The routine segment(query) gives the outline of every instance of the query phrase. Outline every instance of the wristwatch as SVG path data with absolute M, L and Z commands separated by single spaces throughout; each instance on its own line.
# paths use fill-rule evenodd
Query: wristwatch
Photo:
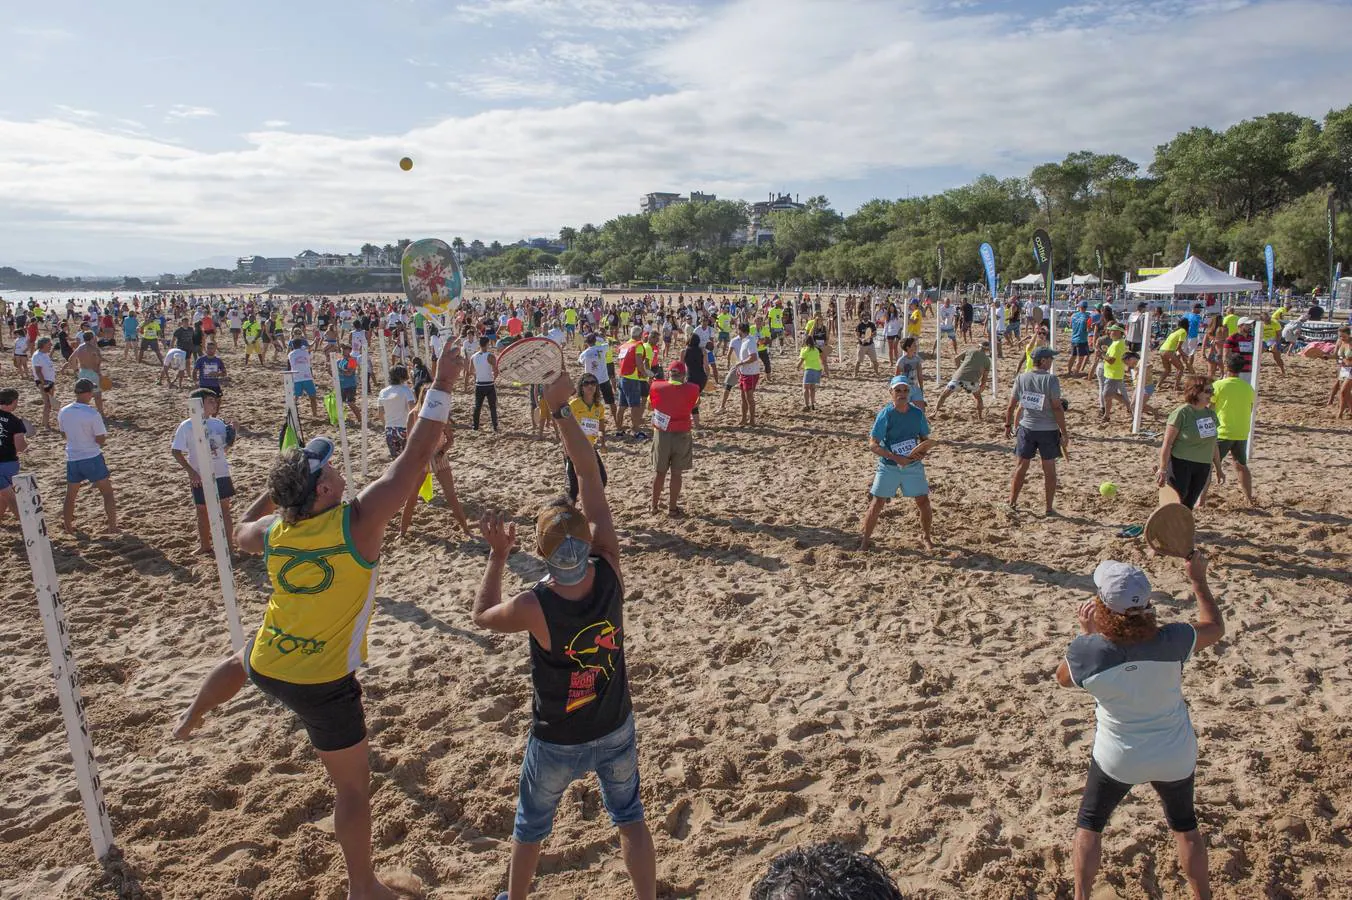
M 568 419 L 573 418 L 573 413 L 570 404 L 564 404 L 552 414 L 554 419 Z

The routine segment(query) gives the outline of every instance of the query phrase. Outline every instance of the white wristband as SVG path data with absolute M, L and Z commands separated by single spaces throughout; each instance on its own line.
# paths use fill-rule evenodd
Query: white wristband
M 448 421 L 451 411 L 451 393 L 435 389 L 428 389 L 425 394 L 422 406 L 419 412 L 419 418 L 427 419 L 443 423 Z

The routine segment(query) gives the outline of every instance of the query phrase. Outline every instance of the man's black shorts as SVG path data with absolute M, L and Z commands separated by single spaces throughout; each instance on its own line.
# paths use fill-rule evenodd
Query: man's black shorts
M 245 668 L 249 678 L 261 691 L 277 700 L 301 720 L 312 744 L 317 750 L 329 752 L 347 749 L 361 742 L 367 735 L 360 685 L 353 672 L 335 681 L 316 684 L 298 684 L 275 679 L 255 671 L 247 664 L 255 642 L 252 637 L 244 650 Z

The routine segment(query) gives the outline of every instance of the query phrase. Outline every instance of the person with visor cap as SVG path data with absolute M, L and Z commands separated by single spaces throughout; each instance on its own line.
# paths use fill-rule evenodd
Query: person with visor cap
M 1102 832 L 1115 809 L 1134 785 L 1149 782 L 1160 797 L 1168 823 L 1175 836 L 1180 865 L 1196 899 L 1210 898 L 1207 851 L 1194 808 L 1195 773 L 1198 753 L 1197 740 L 1182 692 L 1182 669 L 1194 652 L 1217 643 L 1226 633 L 1222 615 L 1206 581 L 1207 557 L 1198 549 L 1183 564 L 1199 609 L 1198 623 L 1157 624 L 1148 577 L 1137 567 L 1108 559 L 1099 564 L 1092 575 L 1098 594 L 1078 607 L 1077 616 L 1082 633 L 1072 641 L 1054 676 L 1061 687 L 1081 687 L 1095 697 L 1097 726 L 1073 844 L 1075 900 L 1089 900 L 1101 859 Z
M 874 479 L 869 491 L 869 503 L 863 517 L 859 550 L 869 550 L 872 534 L 887 503 L 900 492 L 902 496 L 914 498 L 920 518 L 922 539 L 926 549 L 933 549 L 932 532 L 932 508 L 929 496 L 929 487 L 923 460 L 931 448 L 926 442 L 930 434 L 930 426 L 922 408 L 911 403 L 911 386 L 906 375 L 895 375 L 890 382 L 891 402 L 878 412 L 869 435 L 869 450 L 878 457 Z
M 262 553 L 272 591 L 261 625 L 242 650 L 229 656 L 213 669 L 173 731 L 176 738 L 186 740 L 209 712 L 234 697 L 248 680 L 298 716 L 336 788 L 334 831 L 345 855 L 349 898 L 387 898 L 395 895 L 375 874 L 371 856 L 370 775 L 367 730 L 356 669 L 367 659 L 366 631 L 374 610 L 377 565 L 386 526 L 423 479 L 451 412 L 451 392 L 463 365 L 458 348 L 441 354 L 432 387 L 425 393 L 419 416 L 408 434 L 406 446 L 381 475 L 348 500 L 345 477 L 333 466 L 334 441 L 315 437 L 305 447 L 283 450 L 268 472 L 267 486 L 233 531 L 237 548 L 244 553 Z
M 604 805 L 620 836 L 622 856 L 638 900 L 656 900 L 656 854 L 641 800 L 635 725 L 627 676 L 624 595 L 618 541 L 595 453 L 569 407 L 571 384 L 565 374 L 545 388 L 544 398 L 578 479 L 581 509 L 564 496 L 545 504 L 536 519 L 536 552 L 544 561 L 547 575 L 531 588 L 504 600 L 501 581 L 516 540 L 516 525 L 491 512 L 481 519 L 481 532 L 491 551 L 472 612 L 473 624 L 500 633 L 528 632 L 533 701 L 532 727 L 522 764 L 507 887 L 497 900 L 525 900 L 538 865 L 543 841 L 551 833 L 558 806 L 570 783 L 595 771 Z

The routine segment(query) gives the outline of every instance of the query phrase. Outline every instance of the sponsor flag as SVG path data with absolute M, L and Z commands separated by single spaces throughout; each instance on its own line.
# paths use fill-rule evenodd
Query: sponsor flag
M 1268 297 L 1273 298 L 1274 292 L 1275 253 L 1271 244 L 1267 244 L 1264 249 L 1264 256 L 1266 268 Z
M 997 286 L 996 264 L 994 250 L 990 243 L 984 241 L 979 248 L 979 252 L 984 268 L 991 297 L 995 299 Z

